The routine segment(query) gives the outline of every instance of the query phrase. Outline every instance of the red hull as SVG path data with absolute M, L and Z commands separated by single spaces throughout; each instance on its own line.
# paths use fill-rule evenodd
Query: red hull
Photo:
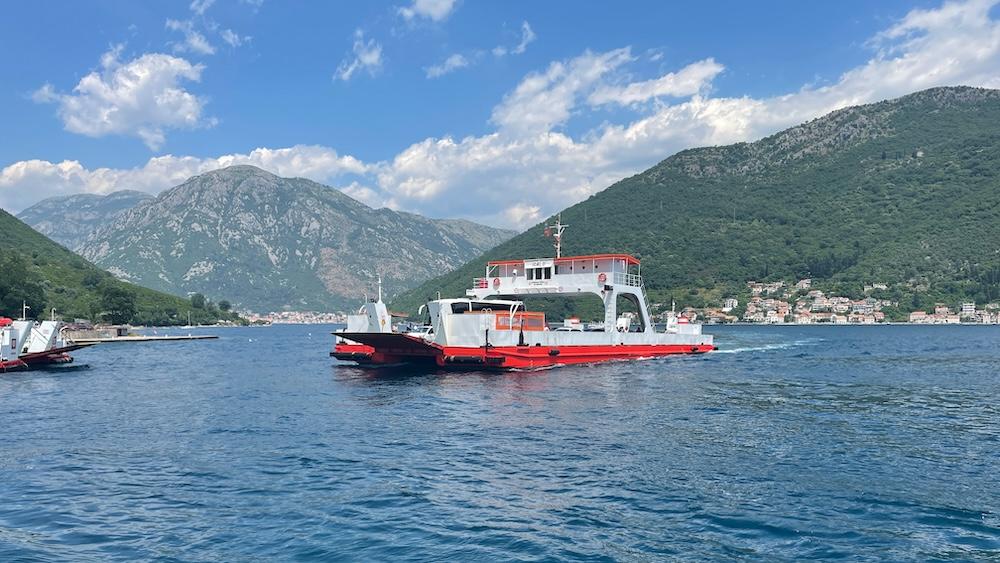
M 384 335 L 380 338 L 370 338 L 371 334 L 355 336 L 376 345 L 338 343 L 330 355 L 338 359 L 368 365 L 407 363 L 433 363 L 441 367 L 511 369 L 535 369 L 563 365 L 583 364 L 622 360 L 632 360 L 683 354 L 700 354 L 715 350 L 714 345 L 610 345 L 546 346 L 521 346 L 478 348 L 441 346 L 423 341 L 419 338 L 402 335 Z
M 20 371 L 28 369 L 28 365 L 19 359 L 15 359 L 13 360 L 0 360 L 0 373 L 4 373 L 12 371 Z
M 97 343 L 86 343 L 84 344 L 73 344 L 59 348 L 55 348 L 35 353 L 20 355 L 19 359 L 29 367 L 70 363 L 74 361 L 68 352 L 95 345 Z

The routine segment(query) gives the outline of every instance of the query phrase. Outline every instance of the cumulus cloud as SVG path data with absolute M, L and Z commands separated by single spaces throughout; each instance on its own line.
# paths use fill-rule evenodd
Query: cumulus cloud
M 426 69 L 426 76 L 429 78 L 436 78 L 445 75 L 461 68 L 467 67 L 470 64 L 467 58 L 460 54 L 453 54 L 440 64 L 432 66 Z
M 609 72 L 632 60 L 629 48 L 623 48 L 604 53 L 587 52 L 567 62 L 553 62 L 545 72 L 529 74 L 493 111 L 491 121 L 503 130 L 522 133 L 546 131 L 567 121 L 576 105 L 580 94 L 589 90 Z
M 353 54 L 342 61 L 334 74 L 334 79 L 349 81 L 358 70 L 365 70 L 373 77 L 382 67 L 382 46 L 373 39 L 365 40 L 364 32 L 358 28 L 355 32 L 355 39 L 353 45 Z
M 186 90 L 182 83 L 199 81 L 204 67 L 175 56 L 157 53 L 148 53 L 124 63 L 119 60 L 122 49 L 119 45 L 101 57 L 101 69 L 84 76 L 69 94 L 60 94 L 50 85 L 45 85 L 34 93 L 33 99 L 38 102 L 58 104 L 58 113 L 67 131 L 94 137 L 100 137 L 111 134 L 136 136 L 143 140 L 151 149 L 156 150 L 165 142 L 165 130 L 209 126 L 215 121 L 203 117 L 204 100 Z
M 537 223 L 541 218 L 540 212 L 541 210 L 540 206 L 521 203 L 517 203 L 509 207 L 505 210 L 504 214 L 509 224 L 518 225 L 523 225 Z
M 418 18 L 425 18 L 436 22 L 441 21 L 447 18 L 455 8 L 457 4 L 457 0 L 412 0 L 411 5 L 398 8 L 398 13 L 407 20 L 412 20 Z
M 711 57 L 687 66 L 676 72 L 672 72 L 655 79 L 633 83 L 623 86 L 602 86 L 589 95 L 588 102 L 592 105 L 600 105 L 610 103 L 616 103 L 622 105 L 630 105 L 663 96 L 678 97 L 688 97 L 703 91 L 724 68 L 721 64 L 715 62 Z
M 492 49 L 492 52 L 495 56 L 500 57 L 510 54 L 523 54 L 526 50 L 528 45 L 536 39 L 536 35 L 527 21 L 523 21 L 521 28 L 522 34 L 520 42 L 512 48 L 509 48 L 505 46 L 498 46 Z
M 310 147 L 306 158 L 301 147 L 252 153 L 242 158 L 284 175 L 304 176 L 333 185 L 371 205 L 381 205 L 438 216 L 462 217 L 506 227 L 526 227 L 684 148 L 752 140 L 846 106 L 876 101 L 943 84 L 1000 87 L 1000 24 L 989 16 L 997 1 L 948 2 L 936 9 L 914 10 L 871 40 L 872 57 L 826 84 L 806 86 L 776 97 L 712 97 L 711 83 L 723 68 L 710 57 L 657 77 L 622 82 L 635 58 L 628 48 L 599 52 L 586 52 L 525 76 L 495 107 L 490 118 L 496 130 L 477 136 L 426 138 L 410 145 L 385 162 L 364 163 L 322 147 Z M 77 163 L 30 161 L 12 164 L 0 176 L 0 205 L 15 208 L 50 194 L 150 186 L 165 187 L 206 169 L 240 161 L 239 155 L 214 159 L 163 156 L 133 170 L 85 169 Z M 571 136 L 566 126 L 580 115 L 605 119 L 601 124 Z M 58 100 L 58 93 L 42 88 L 37 97 Z
M 204 55 L 211 55 L 215 53 L 215 48 L 200 32 L 195 29 L 192 21 L 188 20 L 182 20 L 167 19 L 164 27 L 170 30 L 179 32 L 184 35 L 184 40 L 180 42 L 173 42 L 173 48 L 175 52 L 187 52 Z
M 89 193 L 104 194 L 123 189 L 136 189 L 154 194 L 183 182 L 191 176 L 224 167 L 240 164 L 251 164 L 285 177 L 304 177 L 323 182 L 336 178 L 352 175 L 360 176 L 370 172 L 372 167 L 349 155 L 341 155 L 331 148 L 311 145 L 298 145 L 280 149 L 259 148 L 245 154 L 229 154 L 214 158 L 168 155 L 151 158 L 143 166 L 126 169 L 102 168 L 88 169 L 79 162 L 69 160 L 56 163 L 42 160 L 32 160 L 16 162 L 0 170 L 0 206 L 10 211 L 19 211 L 42 198 L 77 193 Z M 359 195 L 363 187 L 356 183 L 344 190 Z

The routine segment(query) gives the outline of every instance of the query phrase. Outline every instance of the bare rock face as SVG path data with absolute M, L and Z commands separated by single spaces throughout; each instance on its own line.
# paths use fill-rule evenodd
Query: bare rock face
M 17 217 L 33 228 L 66 247 L 75 250 L 82 244 L 90 233 L 98 228 L 111 222 L 120 214 L 154 196 L 147 193 L 130 190 L 123 190 L 106 195 L 88 194 L 81 194 L 48 198 L 22 211 Z
M 78 249 L 82 255 L 126 280 L 180 295 L 195 292 L 226 299 L 241 307 L 257 311 L 292 310 L 347 310 L 373 291 L 375 277 L 381 273 L 387 295 L 408 289 L 431 277 L 452 269 L 512 236 L 512 232 L 461 221 L 441 221 L 384 209 L 374 210 L 335 189 L 302 178 L 282 178 L 251 166 L 235 166 L 199 175 L 119 215 L 110 224 L 91 233 Z

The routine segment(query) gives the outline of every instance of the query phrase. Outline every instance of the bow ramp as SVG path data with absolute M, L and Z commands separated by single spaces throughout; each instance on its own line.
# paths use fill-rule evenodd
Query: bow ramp
M 433 361 L 443 352 L 441 347 L 422 338 L 402 333 L 372 332 L 357 332 L 355 333 L 337 333 L 345 342 L 337 346 L 332 355 L 338 359 L 363 363 L 393 363 L 426 359 Z

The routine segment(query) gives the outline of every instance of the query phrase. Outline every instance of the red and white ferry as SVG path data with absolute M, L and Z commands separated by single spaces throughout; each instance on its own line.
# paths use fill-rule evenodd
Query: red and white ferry
M 555 238 L 556 258 L 493 261 L 488 263 L 484 277 L 475 279 L 465 298 L 432 300 L 425 306 L 431 322 L 421 330 L 405 332 L 392 330 L 391 317 L 380 297 L 365 304 L 357 315 L 349 315 L 346 329 L 336 332 L 336 344 L 330 356 L 364 365 L 423 363 L 442 367 L 528 369 L 562 365 L 648 358 L 679 354 L 699 354 L 714 350 L 713 337 L 702 333 L 702 326 L 671 314 L 664 331 L 658 331 L 651 318 L 641 276 L 639 260 L 627 254 L 604 254 L 561 257 L 561 239 L 566 226 L 559 221 L 545 230 Z M 569 320 L 550 328 L 542 312 L 528 312 L 519 297 L 536 296 L 573 298 L 584 295 L 596 295 L 604 303 L 604 319 L 584 327 L 577 318 Z M 632 303 L 633 312 L 618 316 L 619 297 Z
M 38 322 L 26 320 L 22 317 L 19 321 L 0 316 L 0 373 L 70 363 L 74 360 L 68 353 L 92 344 L 76 344 L 63 338 L 61 331 L 63 324 L 57 321 L 44 321 Z

